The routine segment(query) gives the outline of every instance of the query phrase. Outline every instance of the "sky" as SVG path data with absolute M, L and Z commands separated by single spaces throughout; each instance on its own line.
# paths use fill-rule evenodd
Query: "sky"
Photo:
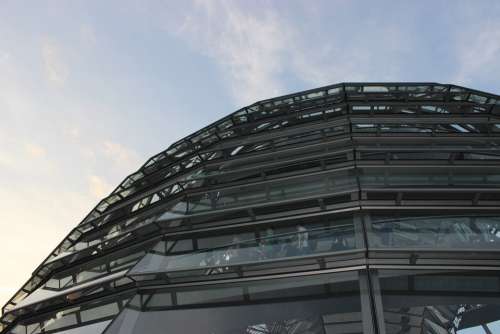
M 98 0 L 45 1 L 0 0 L 0 304 L 4 304 L 25 282 L 35 268 L 99 201 L 149 157 L 163 150 L 173 142 L 252 102 L 288 93 L 340 82 L 371 81 L 416 81 L 452 83 L 500 94 L 500 1 L 477 0 L 473 1 L 305 1 L 162 1 Z

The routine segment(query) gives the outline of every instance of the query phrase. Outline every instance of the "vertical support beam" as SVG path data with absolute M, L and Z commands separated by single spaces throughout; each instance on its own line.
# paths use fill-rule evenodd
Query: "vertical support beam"
M 373 334 L 377 333 L 375 330 L 374 313 L 375 315 L 372 305 L 371 298 L 370 283 L 367 271 L 360 271 L 359 276 L 361 309 L 363 332 L 365 334 Z
M 364 241 L 366 246 L 365 246 L 367 250 L 366 255 L 367 262 L 369 263 L 369 246 L 370 248 L 369 240 L 372 233 L 372 224 L 371 217 L 370 213 L 361 211 L 363 213 L 361 217 L 362 217 L 362 222 Z
M 384 334 L 386 333 L 384 313 L 381 293 L 380 282 L 378 272 L 375 270 L 369 270 L 369 276 L 371 284 L 371 289 L 373 301 L 374 313 L 378 331 L 379 334 Z

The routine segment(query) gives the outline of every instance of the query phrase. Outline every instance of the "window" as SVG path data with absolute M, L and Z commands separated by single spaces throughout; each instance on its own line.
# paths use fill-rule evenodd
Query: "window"
M 105 333 L 116 334 L 147 333 L 149 334 L 164 333 L 166 328 L 170 334 L 198 333 L 225 334 L 239 333 L 243 334 L 284 333 L 308 334 L 343 333 L 363 333 L 363 327 L 372 327 L 372 323 L 363 323 L 363 319 L 370 319 L 370 315 L 363 317 L 362 312 L 369 312 L 370 303 L 361 303 L 359 275 L 356 271 L 334 274 L 247 282 L 214 287 L 188 288 L 181 291 L 170 292 L 173 297 L 165 298 L 166 291 L 142 295 L 143 304 L 139 307 L 131 306 L 125 309 Z M 161 294 L 165 304 L 161 305 L 158 298 L 154 297 Z
M 194 270 L 202 270 L 203 275 L 214 275 L 234 271 L 235 266 L 296 259 L 302 257 L 319 256 L 346 251 L 352 251 L 364 247 L 356 242 L 354 223 L 351 218 L 342 218 L 330 223 L 316 224 L 301 224 L 278 228 L 272 227 L 262 228 L 255 233 L 242 232 L 236 233 L 228 233 L 208 238 L 201 238 L 197 245 L 202 248 L 210 245 L 215 247 L 202 249 L 196 252 L 174 255 L 173 250 L 161 246 L 157 247 L 132 269 L 131 274 L 136 275 L 155 272 L 174 272 Z M 162 246 L 165 241 L 159 242 Z
M 425 249 L 429 248 L 457 250 L 470 249 L 495 250 L 500 249 L 500 217 L 491 216 L 416 216 L 398 217 L 400 218 L 378 215 L 372 215 L 371 233 L 368 240 L 370 248 L 389 248 L 393 249 L 402 248 Z
M 416 333 L 486 334 L 498 333 L 500 321 L 500 294 L 499 276 L 495 273 L 467 272 L 454 272 L 448 273 L 408 271 L 379 271 L 385 329 L 387 334 Z

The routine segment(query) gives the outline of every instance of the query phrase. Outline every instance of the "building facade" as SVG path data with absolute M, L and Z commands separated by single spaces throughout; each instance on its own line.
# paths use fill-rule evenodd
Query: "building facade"
M 258 102 L 235 112 L 176 143 L 149 160 L 105 198 L 70 233 L 34 272 L 32 277 L 3 308 L 1 334 L 55 333 L 64 334 L 168 333 L 241 334 L 420 333 L 500 334 L 500 96 L 456 86 L 431 83 L 343 83 Z

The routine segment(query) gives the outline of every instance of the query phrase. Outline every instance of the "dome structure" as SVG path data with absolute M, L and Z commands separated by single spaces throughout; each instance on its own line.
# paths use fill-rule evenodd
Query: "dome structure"
M 79 223 L 34 272 L 32 276 L 2 309 L 0 334 L 56 333 L 61 334 L 173 333 L 241 334 L 418 333 L 499 333 L 500 325 L 500 96 L 452 85 L 432 83 L 342 83 L 261 101 L 239 110 L 185 138 L 150 159 L 136 172 L 129 176 Z

